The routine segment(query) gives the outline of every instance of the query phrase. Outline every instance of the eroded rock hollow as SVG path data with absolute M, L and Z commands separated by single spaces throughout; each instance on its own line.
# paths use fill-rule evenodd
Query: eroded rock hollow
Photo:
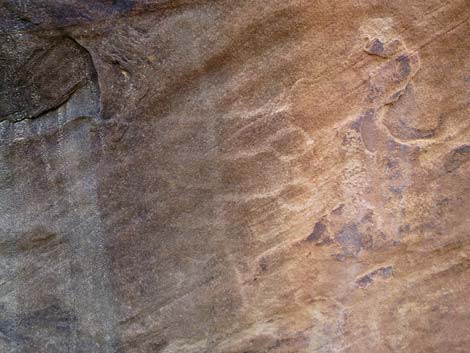
M 2 0 L 0 10 L 0 353 L 393 353 L 470 353 L 470 4 L 469 0 L 426 0 L 112 0 Z

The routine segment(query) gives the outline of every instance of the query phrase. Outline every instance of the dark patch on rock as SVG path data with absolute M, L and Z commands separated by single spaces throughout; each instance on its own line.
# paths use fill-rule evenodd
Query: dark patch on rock
M 37 310 L 21 314 L 18 316 L 14 326 L 15 331 L 14 336 L 15 341 L 10 343 L 12 347 L 15 345 L 19 347 L 21 352 L 81 352 L 105 352 L 102 347 L 103 341 L 110 338 L 96 336 L 87 331 L 85 323 L 80 323 L 75 311 L 66 307 L 66 305 L 61 305 L 55 298 L 51 298 L 50 304 Z M 123 353 L 118 347 L 114 347 L 112 352 Z
M 375 38 L 367 44 L 366 49 L 365 49 L 368 53 L 376 55 L 383 57 L 384 49 L 384 43 L 377 38 Z
M 390 97 L 388 101 L 390 103 L 396 102 L 400 97 L 404 94 L 405 90 L 398 90 L 398 91 L 393 93 Z
M 351 223 L 344 226 L 336 235 L 334 239 L 341 247 L 341 253 L 337 254 L 336 258 L 341 260 L 341 261 L 349 257 L 353 257 L 357 256 L 362 249 L 371 249 L 373 246 L 373 238 L 371 234 L 369 234 L 370 229 L 366 232 L 360 231 L 358 223 Z
M 349 255 L 356 255 L 361 250 L 362 246 L 362 235 L 359 230 L 356 224 L 348 224 L 342 228 L 340 232 L 336 235 L 335 240 L 342 246 L 344 254 Z
M 37 228 L 32 231 L 23 235 L 17 242 L 17 249 L 21 251 L 28 251 L 33 249 L 50 245 L 60 243 L 60 239 L 58 239 L 56 234 L 47 230 L 43 228 Z
M 380 275 L 384 278 L 390 278 L 393 274 L 393 267 L 391 266 L 386 266 L 388 267 L 381 268 L 380 271 Z
M 425 139 L 434 138 L 436 134 L 436 129 L 432 129 L 426 130 L 415 128 L 407 125 L 403 120 L 399 120 L 398 122 L 401 129 L 402 133 L 400 137 L 406 139 Z
M 404 187 L 400 186 L 390 186 L 389 189 L 390 192 L 398 196 L 399 197 L 401 197 L 403 193 Z
M 388 42 L 384 42 L 377 38 L 374 38 L 367 43 L 364 50 L 369 54 L 376 55 L 383 58 L 388 58 L 392 56 L 397 52 L 401 45 L 400 40 L 396 39 Z
M 404 224 L 406 225 L 401 225 L 398 230 L 399 234 L 401 235 L 409 233 L 411 229 L 410 224 Z
M 417 105 L 416 96 L 414 85 L 410 83 L 406 85 L 406 88 L 400 90 L 393 95 L 390 99 L 390 103 L 397 102 L 397 104 L 393 104 L 384 116 L 383 123 L 387 128 L 392 136 L 399 138 L 401 140 L 405 140 L 428 139 L 435 138 L 439 130 L 442 126 L 444 118 L 443 114 L 440 114 L 436 120 L 433 116 L 433 121 L 421 122 L 419 118 L 420 113 Z
M 364 215 L 361 220 L 361 223 L 371 223 L 373 220 L 374 215 L 374 211 L 372 209 L 368 209 Z
M 0 95 L 0 121 L 7 120 L 14 122 L 26 119 L 33 119 L 46 114 L 57 109 L 65 103 L 77 92 L 87 86 L 91 89 L 98 90 L 97 75 L 91 57 L 87 51 L 74 40 L 66 36 L 41 44 L 21 43 L 29 46 L 30 55 L 24 63 L 19 64 L 12 61 L 17 59 L 6 57 L 2 59 L 7 62 L 0 66 L 0 73 L 5 79 L 6 87 L 9 87 L 8 91 L 2 91 Z
M 262 272 L 263 272 L 267 271 L 268 267 L 268 264 L 266 258 L 263 257 L 259 262 L 259 265 Z
M 7 314 L 7 310 L 4 304 L 0 304 L 0 309 L 2 314 L 0 317 L 0 344 L 2 340 L 11 346 L 22 341 L 23 339 L 18 333 L 16 329 L 16 321 L 14 316 Z
M 372 284 L 377 278 L 387 279 L 393 276 L 393 267 L 391 266 L 385 266 L 387 267 L 382 267 L 375 270 L 361 277 L 357 280 L 356 281 L 357 286 L 361 288 L 365 288 Z
M 39 309 L 35 311 L 19 317 L 17 328 L 18 334 L 23 338 L 20 344 L 24 352 L 33 352 L 35 348 L 43 348 L 47 347 L 47 352 L 64 352 L 68 351 L 75 334 L 78 330 L 78 320 L 74 313 L 61 307 L 56 302 L 44 308 Z
M 453 150 L 453 153 L 458 154 L 469 154 L 470 152 L 470 145 L 463 145 L 458 147 Z
M 113 121 L 109 121 L 102 125 L 106 130 L 107 136 L 112 143 L 116 143 L 121 141 L 124 137 L 129 129 L 129 125 L 126 123 L 121 123 Z
M 361 248 L 366 249 L 371 249 L 373 246 L 373 238 L 371 234 L 365 233 L 361 235 Z
M 63 28 L 72 26 L 83 25 L 106 18 L 114 17 L 128 13 L 133 12 L 135 7 L 136 3 L 140 3 L 139 10 L 145 10 L 150 9 L 161 4 L 159 2 L 140 0 L 101 0 L 91 1 L 73 0 L 65 2 L 61 1 L 46 0 L 42 1 L 30 0 L 24 0 L 20 1 L 14 0 L 1 3 L 9 13 L 10 17 L 14 18 L 16 21 L 15 25 L 21 28 L 49 30 L 55 28 Z
M 366 275 L 360 278 L 360 279 L 356 281 L 357 285 L 362 288 L 366 287 L 373 283 L 373 279 L 370 275 Z
M 352 129 L 358 132 L 360 131 L 360 129 L 362 122 L 362 117 L 360 117 L 356 119 L 351 123 L 351 129 Z
M 444 169 L 447 173 L 451 173 L 456 170 L 462 165 L 470 160 L 470 145 L 463 145 L 454 149 L 446 155 L 444 163 Z
M 353 123 L 352 127 L 355 131 L 360 132 L 361 129 L 364 122 L 364 120 L 370 120 L 375 118 L 375 111 L 372 109 L 367 109 L 365 112 L 360 115 L 359 119 L 355 120 Z
M 396 60 L 397 64 L 397 69 L 398 79 L 401 80 L 409 76 L 411 72 L 411 63 L 410 58 L 408 55 L 404 54 L 399 56 Z
M 133 8 L 135 4 L 135 0 L 112 0 L 112 4 L 115 9 L 119 11 L 131 11 Z
M 343 262 L 346 260 L 347 256 L 345 254 L 341 253 L 337 253 L 332 255 L 333 258 L 338 261 Z
M 384 95 L 385 91 L 384 87 L 381 86 L 372 82 L 369 84 L 369 88 L 367 98 L 370 103 L 374 102 L 378 99 Z
M 318 241 L 324 233 L 326 229 L 326 228 L 325 224 L 321 221 L 318 221 L 314 226 L 314 228 L 312 232 L 307 238 L 306 240 L 309 241 Z
M 62 308 L 56 304 L 51 304 L 51 305 L 33 312 L 24 317 L 21 318 L 19 322 L 19 326 L 26 328 L 30 328 L 39 327 L 43 329 L 48 328 L 53 328 L 62 331 L 68 331 L 72 330 L 73 326 L 77 321 L 77 318 L 70 312 Z

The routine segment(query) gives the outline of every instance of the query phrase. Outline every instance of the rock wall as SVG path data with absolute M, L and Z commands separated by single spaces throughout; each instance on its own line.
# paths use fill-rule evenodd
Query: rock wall
M 11 353 L 263 353 L 470 352 L 470 6 L 469 0 L 436 1 L 324 0 L 3 0 L 0 9 L 0 352 Z

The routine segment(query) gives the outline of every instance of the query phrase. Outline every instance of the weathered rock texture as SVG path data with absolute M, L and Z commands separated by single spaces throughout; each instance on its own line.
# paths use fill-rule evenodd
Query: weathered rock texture
M 466 353 L 470 352 L 470 6 L 469 0 L 211 0 L 2 0 L 0 6 L 0 353 L 171 353 L 194 352 L 246 353 L 275 352 L 349 353 Z

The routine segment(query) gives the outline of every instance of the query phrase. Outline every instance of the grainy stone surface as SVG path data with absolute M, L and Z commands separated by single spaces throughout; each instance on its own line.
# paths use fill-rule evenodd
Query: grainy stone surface
M 99 0 L 3 0 L 0 9 L 0 353 L 203 353 L 309 352 L 314 353 L 469 353 L 470 345 L 470 1 L 404 0 L 390 1 L 368 0 Z

